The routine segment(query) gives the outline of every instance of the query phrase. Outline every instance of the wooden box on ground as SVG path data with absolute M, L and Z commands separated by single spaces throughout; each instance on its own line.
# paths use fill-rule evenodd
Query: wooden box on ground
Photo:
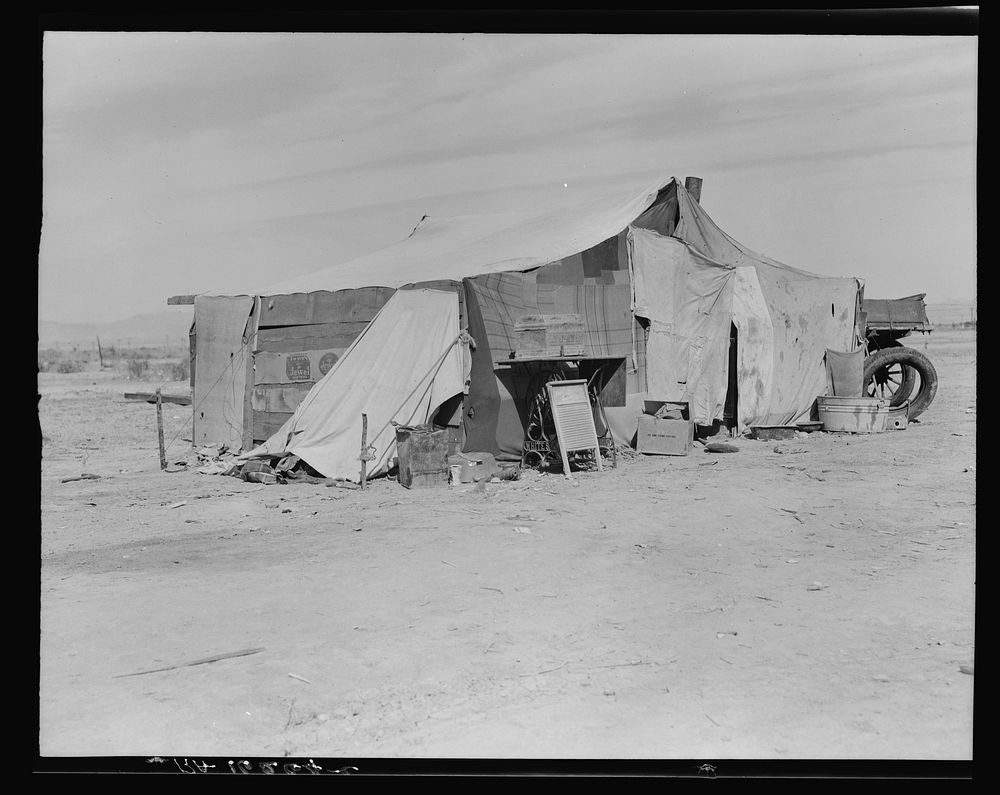
M 399 483 L 408 488 L 447 487 L 449 482 L 448 451 L 449 446 L 447 430 L 424 426 L 396 426 L 396 434 Z
M 514 358 L 562 357 L 584 354 L 585 338 L 585 323 L 581 314 L 561 314 L 559 315 L 524 315 L 514 324 L 515 344 Z
M 767 441 L 786 440 L 793 439 L 798 428 L 794 425 L 769 426 L 758 425 L 750 427 L 748 437 L 760 441 Z
M 689 418 L 687 403 L 663 401 L 644 401 L 644 413 L 639 416 L 636 445 L 638 451 L 645 454 L 668 455 L 686 455 L 692 450 L 694 435 L 694 424 Z M 653 416 L 658 413 L 668 415 L 668 418 Z

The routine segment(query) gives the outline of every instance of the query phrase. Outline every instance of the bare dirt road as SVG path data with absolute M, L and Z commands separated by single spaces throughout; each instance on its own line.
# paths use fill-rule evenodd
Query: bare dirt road
M 818 433 L 783 443 L 738 440 L 739 453 L 630 458 L 611 471 L 579 473 L 574 480 L 536 474 L 486 487 L 409 491 L 384 478 L 362 492 L 315 485 L 262 486 L 227 477 L 159 471 L 154 406 L 122 399 L 134 387 L 97 372 L 38 375 L 42 432 L 39 744 L 42 756 L 246 756 L 670 759 L 972 759 L 974 665 L 976 481 L 975 331 L 940 331 L 925 341 L 941 380 L 933 406 L 906 430 L 865 436 Z M 190 407 L 165 407 L 171 460 L 187 454 Z M 252 648 L 256 653 L 154 673 L 124 676 Z M 60 482 L 86 471 L 101 479 Z

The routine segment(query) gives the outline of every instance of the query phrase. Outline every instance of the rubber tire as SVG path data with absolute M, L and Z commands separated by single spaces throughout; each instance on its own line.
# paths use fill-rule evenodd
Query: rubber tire
M 919 393 L 910 400 L 908 416 L 911 420 L 923 413 L 930 405 L 935 397 L 938 385 L 938 378 L 935 367 L 928 357 L 916 350 L 903 346 L 884 348 L 865 358 L 864 383 L 866 388 L 877 370 L 893 364 L 900 364 L 905 368 L 913 368 L 920 376 L 921 383 Z
M 902 372 L 903 378 L 902 382 L 890 400 L 890 407 L 896 407 L 903 404 L 911 396 L 916 380 L 914 370 L 907 366 L 902 366 Z M 882 350 L 903 348 L 903 344 L 896 340 L 890 340 L 884 346 L 873 348 L 870 355 Z M 866 373 L 864 380 L 866 389 L 871 376 Z M 871 371 L 874 375 L 875 370 Z

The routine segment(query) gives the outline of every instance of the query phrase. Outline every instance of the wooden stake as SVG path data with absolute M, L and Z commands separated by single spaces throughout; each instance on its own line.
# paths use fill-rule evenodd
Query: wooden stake
M 99 353 L 100 365 L 101 369 L 105 368 L 104 367 L 103 353 L 102 348 L 100 342 L 99 335 L 97 338 L 97 345 Z
M 264 647 L 253 648 L 227 653 L 219 654 L 185 663 L 181 663 L 156 669 L 146 670 L 128 674 L 118 675 L 112 678 L 122 678 L 172 670 L 216 662 L 222 660 L 251 655 L 265 651 Z
M 155 394 L 156 400 L 157 423 L 160 464 L 161 470 L 166 470 L 167 466 L 165 453 L 163 427 L 162 412 L 162 398 L 161 391 L 158 387 Z
M 367 430 L 368 426 L 367 413 L 362 413 L 362 429 L 361 452 L 360 459 L 361 459 L 360 482 L 361 489 L 365 490 L 368 451 L 367 450 Z

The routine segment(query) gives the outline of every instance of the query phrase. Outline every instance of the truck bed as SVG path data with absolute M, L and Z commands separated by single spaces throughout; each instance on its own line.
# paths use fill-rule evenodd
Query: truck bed
M 931 325 L 926 314 L 925 293 L 896 299 L 876 299 L 864 298 L 862 302 L 862 310 L 866 315 L 866 324 L 868 332 L 877 331 L 930 331 Z

